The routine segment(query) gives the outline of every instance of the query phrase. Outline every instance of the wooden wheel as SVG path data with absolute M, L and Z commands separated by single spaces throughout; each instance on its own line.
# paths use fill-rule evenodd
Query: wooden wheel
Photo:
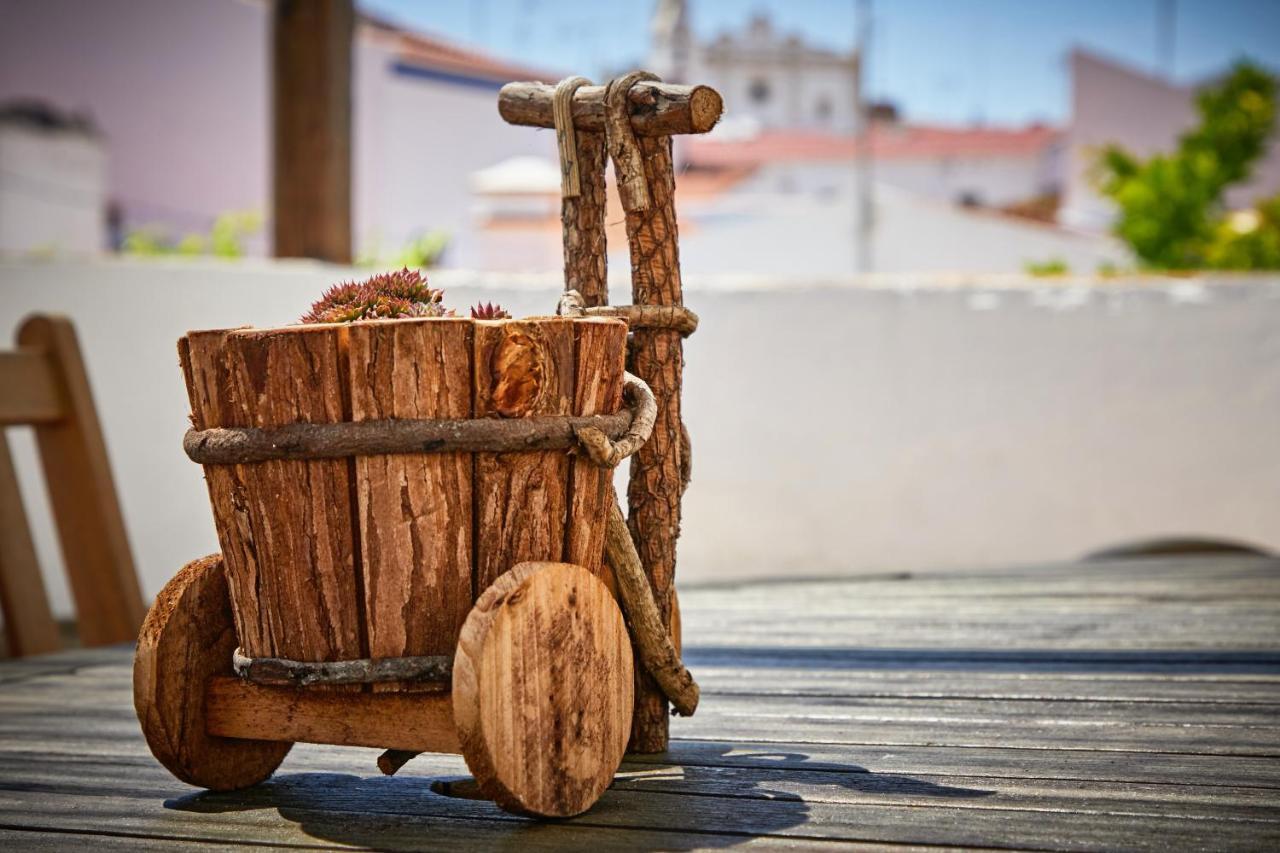
M 480 597 L 462 627 L 453 673 L 454 716 L 463 755 L 484 794 L 509 811 L 548 817 L 567 817 L 585 812 L 609 786 L 625 752 L 631 728 L 633 689 L 632 648 L 621 612 L 603 583 L 584 568 L 566 563 L 522 563 L 498 578 Z
M 238 739 L 209 736 L 205 727 L 205 687 L 210 676 L 232 675 L 231 658 L 237 642 L 221 555 L 213 555 L 188 563 L 161 591 L 143 623 L 136 652 L 134 670 L 134 704 L 146 741 L 154 756 L 179 780 L 205 788 L 222 791 L 248 787 L 269 778 L 293 745 L 286 742 Z

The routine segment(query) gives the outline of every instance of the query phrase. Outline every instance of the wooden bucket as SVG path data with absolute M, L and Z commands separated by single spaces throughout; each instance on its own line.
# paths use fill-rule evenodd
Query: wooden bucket
M 241 648 L 249 656 L 315 661 L 453 654 L 460 630 L 474 600 L 500 575 L 522 560 L 572 561 L 600 575 L 611 473 L 563 450 L 513 453 L 422 453 L 204 466 Z M 492 321 L 436 318 L 190 332 L 178 344 L 195 428 L 230 427 L 273 428 L 290 424 L 372 420 L 609 414 L 621 406 L 627 327 L 617 320 L 548 318 Z M 405 689 L 406 685 L 378 684 L 376 690 Z

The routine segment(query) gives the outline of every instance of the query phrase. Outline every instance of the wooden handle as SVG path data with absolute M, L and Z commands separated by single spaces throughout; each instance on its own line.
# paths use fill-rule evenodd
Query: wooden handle
M 638 136 L 663 136 L 707 133 L 717 124 L 723 112 L 723 101 L 716 89 L 703 85 L 681 85 L 647 81 L 632 87 L 629 96 L 632 126 Z M 504 86 L 499 93 L 499 114 L 509 124 L 553 128 L 553 103 L 554 85 L 534 82 L 513 82 Z M 605 125 L 604 86 L 584 86 L 577 90 L 572 101 L 572 116 L 577 130 L 602 131 Z

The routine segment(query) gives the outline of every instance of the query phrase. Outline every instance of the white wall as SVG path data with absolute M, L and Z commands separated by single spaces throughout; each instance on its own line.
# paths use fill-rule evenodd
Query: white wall
M 265 213 L 269 198 L 266 4 L 233 0 L 93 0 L 0 0 L 0 99 L 36 97 L 67 111 L 90 113 L 103 131 L 108 156 L 109 194 L 121 202 L 131 227 L 152 222 L 169 223 L 177 232 L 207 230 L 218 213 L 248 209 Z
M 68 252 L 74 254 L 96 254 L 106 247 L 105 206 L 105 152 L 99 139 L 80 131 L 54 130 L 33 127 L 21 122 L 11 121 L 0 125 L 0 252 Z
M 176 232 L 207 231 L 219 213 L 249 209 L 270 216 L 269 3 L 241 0 L 0 0 L 0 98 L 37 97 L 65 110 L 89 112 L 102 127 L 108 158 L 108 193 L 122 204 L 130 227 L 155 223 Z M 443 228 L 456 236 L 449 250 L 452 263 L 477 264 L 485 246 L 471 237 L 469 174 L 519 153 L 555 156 L 554 134 L 506 125 L 497 114 L 497 86 L 462 85 L 395 73 L 396 54 L 383 39 L 362 30 L 353 52 L 353 239 L 357 251 L 378 242 L 390 254 L 424 231 Z M 269 249 L 269 225 L 249 246 L 257 254 Z
M 687 301 L 703 319 L 686 349 L 686 415 L 694 444 L 694 481 L 687 495 L 679 576 L 686 582 L 738 576 L 838 574 L 1066 559 L 1102 546 L 1161 533 L 1235 537 L 1280 549 L 1280 278 L 1047 282 L 1011 277 L 894 276 L 863 286 L 808 288 L 803 281 L 691 279 Z M 144 587 L 153 594 L 184 561 L 217 548 L 201 474 L 179 449 L 188 411 L 175 353 L 175 340 L 189 328 L 289 322 L 327 284 L 352 271 L 313 263 L 113 262 L 86 264 L 0 262 L 0 330 L 11 330 L 30 310 L 68 312 L 78 325 Z M 458 308 L 482 298 L 499 301 L 518 314 L 543 313 L 555 302 L 557 279 L 442 273 L 432 276 Z M 28 508 L 38 525 L 37 544 L 61 608 L 67 602 L 29 437 L 14 435 Z

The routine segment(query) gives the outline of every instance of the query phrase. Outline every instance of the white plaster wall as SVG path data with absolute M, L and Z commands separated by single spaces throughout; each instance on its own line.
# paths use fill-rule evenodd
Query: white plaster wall
M 730 577 L 839 574 L 1068 559 L 1100 546 L 1161 534 L 1196 534 L 1237 538 L 1280 549 L 1280 278 L 1044 282 L 1016 277 L 902 276 L 816 288 L 801 280 L 689 278 L 687 300 L 703 320 L 687 347 L 685 415 L 695 444 L 694 480 L 686 499 L 679 577 L 686 583 Z M 180 452 L 187 407 L 173 344 L 187 328 L 290 322 L 324 286 L 352 271 L 313 263 L 114 262 L 0 263 L 0 329 L 8 333 L 31 310 L 68 312 L 79 328 L 134 550 L 147 592 L 153 594 L 184 561 L 217 548 L 201 474 Z M 555 302 L 557 279 L 441 273 L 432 276 L 459 308 L 480 299 L 500 301 L 518 314 L 543 313 Z M 12 429 L 28 509 L 37 523 L 37 544 L 60 610 L 68 602 L 28 435 Z
M 1025 200 L 1051 189 L 1045 175 L 1044 165 L 1041 156 L 1031 155 L 1022 157 L 962 157 L 931 159 L 886 159 L 876 161 L 873 167 L 876 179 L 889 185 L 914 192 L 926 198 L 954 203 L 965 193 L 975 194 L 983 206 L 1001 206 Z
M 497 113 L 497 90 L 437 83 L 389 71 L 390 58 L 384 55 L 360 62 L 373 78 L 368 88 L 376 90 L 368 103 L 357 105 L 359 146 L 363 147 L 359 162 L 377 161 L 360 176 L 360 201 L 363 206 L 357 233 L 358 244 L 380 236 L 384 247 L 397 248 L 427 230 L 442 229 L 453 235 L 447 258 L 450 265 L 479 265 L 490 258 L 475 232 L 470 176 L 475 172 L 519 154 L 537 154 L 556 162 L 554 133 L 507 125 Z M 360 52 L 368 55 L 376 49 L 369 46 Z

